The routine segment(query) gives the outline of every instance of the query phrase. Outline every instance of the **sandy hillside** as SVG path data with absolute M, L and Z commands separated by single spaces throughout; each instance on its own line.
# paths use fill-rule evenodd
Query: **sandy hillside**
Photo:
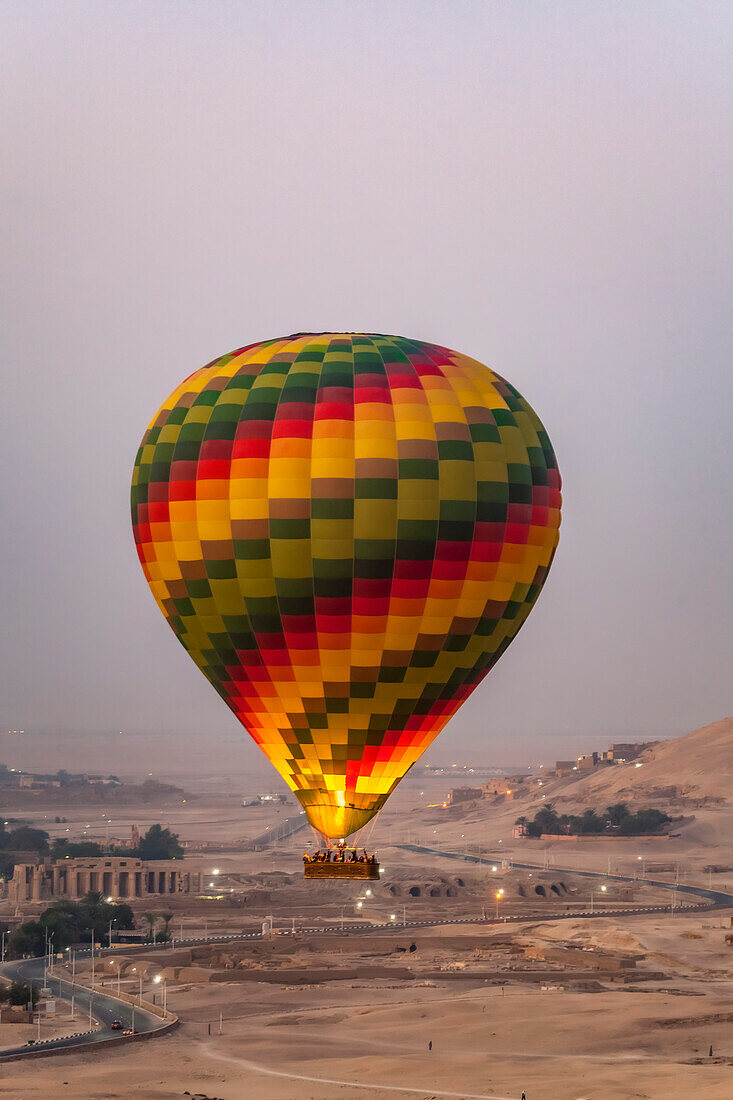
M 604 798 L 633 794 L 643 795 L 656 789 L 676 787 L 679 794 L 698 797 L 705 796 L 728 798 L 733 790 L 733 718 L 727 717 L 681 737 L 659 743 L 645 752 L 640 759 L 640 768 L 633 764 L 602 768 L 572 784 L 572 794 L 579 799 Z

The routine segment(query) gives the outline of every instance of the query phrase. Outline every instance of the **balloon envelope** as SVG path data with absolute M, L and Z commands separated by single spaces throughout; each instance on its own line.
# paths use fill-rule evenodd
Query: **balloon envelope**
M 443 347 L 393 336 L 329 333 L 299 335 L 258 343 L 224 356 L 188 377 L 161 406 L 145 434 L 135 464 L 132 491 L 132 523 L 142 568 L 160 608 L 184 647 L 298 797 L 311 823 L 327 837 L 345 837 L 367 822 L 500 656 L 526 619 L 543 585 L 558 539 L 561 482 L 550 441 L 534 411 L 512 386 L 479 362 Z

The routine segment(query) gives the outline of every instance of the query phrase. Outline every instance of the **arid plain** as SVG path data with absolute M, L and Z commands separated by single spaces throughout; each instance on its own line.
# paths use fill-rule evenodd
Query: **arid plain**
M 733 720 L 727 720 L 648 750 L 636 765 L 597 769 L 585 778 L 543 778 L 515 797 L 444 805 L 450 788 L 474 785 L 470 775 L 423 773 L 406 781 L 365 842 L 377 850 L 385 870 L 369 896 L 360 884 L 303 882 L 301 861 L 306 831 L 254 851 L 252 841 L 299 812 L 294 805 L 245 807 L 228 782 L 188 782 L 185 793 L 162 808 L 120 802 L 114 806 L 24 806 L 11 812 L 55 832 L 98 839 L 161 820 L 188 842 L 185 860 L 211 874 L 215 887 L 206 898 L 168 900 L 176 938 L 256 930 L 272 914 L 275 933 L 261 940 L 189 947 L 135 958 L 148 984 L 165 972 L 169 1007 L 180 1017 L 180 1028 L 162 1038 L 99 1052 L 0 1064 L 0 1092 L 13 1100 L 191 1096 L 280 1100 L 354 1096 L 499 1098 L 537 1100 L 718 1099 L 733 1094 L 733 949 L 725 941 L 733 909 L 684 909 L 700 900 L 652 885 L 649 880 L 733 890 L 733 868 L 726 863 L 733 839 Z M 515 839 L 512 830 L 517 816 L 531 816 L 549 800 L 563 813 L 625 801 L 632 807 L 656 806 L 676 819 L 668 835 L 648 838 Z M 13 1025 L 0 1025 L 0 1046 L 17 1043 Z M 600 871 L 602 879 L 584 878 L 581 870 Z M 116 977 L 110 967 L 105 978 L 112 992 Z

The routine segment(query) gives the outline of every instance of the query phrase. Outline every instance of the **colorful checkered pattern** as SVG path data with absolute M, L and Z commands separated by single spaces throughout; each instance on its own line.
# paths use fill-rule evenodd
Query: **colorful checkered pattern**
M 346 837 L 368 821 L 501 655 L 524 622 L 540 591 L 557 545 L 560 516 L 560 478 L 551 444 L 537 416 L 514 388 L 482 364 L 446 348 L 390 335 L 325 333 L 297 335 L 251 345 L 216 360 L 187 378 L 163 404 L 142 440 L 133 475 L 132 518 L 140 560 L 154 597 L 182 644 L 299 798 L 312 825 L 327 837 Z

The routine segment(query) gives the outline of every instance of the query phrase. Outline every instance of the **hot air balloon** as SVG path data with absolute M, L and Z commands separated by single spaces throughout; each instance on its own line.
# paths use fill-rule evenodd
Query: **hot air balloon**
M 144 436 L 134 466 L 131 519 L 142 568 L 159 607 L 186 650 L 286 782 L 323 838 L 346 838 L 368 822 L 509 645 L 527 617 L 545 581 L 557 543 L 560 518 L 560 478 L 551 444 L 536 414 L 516 389 L 482 363 L 444 347 L 396 336 L 345 333 L 305 333 L 256 343 L 220 357 L 185 379 L 162 404 Z

